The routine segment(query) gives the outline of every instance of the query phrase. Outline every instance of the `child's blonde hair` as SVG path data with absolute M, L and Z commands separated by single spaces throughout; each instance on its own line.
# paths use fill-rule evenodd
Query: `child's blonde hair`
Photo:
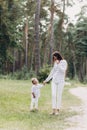
M 32 78 L 31 80 L 33 84 L 34 82 L 35 80 L 38 84 L 38 79 L 36 78 Z

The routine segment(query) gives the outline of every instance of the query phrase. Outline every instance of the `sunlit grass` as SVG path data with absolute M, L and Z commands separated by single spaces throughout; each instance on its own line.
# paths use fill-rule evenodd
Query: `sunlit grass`
M 20 80 L 22 81 L 16 80 L 5 80 L 1 79 L 0 82 L 0 130 L 66 130 L 64 129 L 70 125 L 65 121 L 66 118 L 71 117 L 74 115 L 79 114 L 74 111 L 69 111 L 70 106 L 80 105 L 80 100 L 75 97 L 76 96 L 71 95 L 68 91 L 71 87 L 75 87 L 73 86 L 65 86 L 63 94 L 62 104 L 62 108 L 59 115 L 57 116 L 52 116 L 48 114 L 51 112 L 51 89 L 50 84 L 48 84 L 44 87 L 41 90 L 41 96 L 39 102 L 39 112 L 32 112 L 32 114 L 29 110 L 30 105 L 30 101 L 31 93 L 30 95 L 31 87 L 31 83 L 30 81 L 26 81 Z

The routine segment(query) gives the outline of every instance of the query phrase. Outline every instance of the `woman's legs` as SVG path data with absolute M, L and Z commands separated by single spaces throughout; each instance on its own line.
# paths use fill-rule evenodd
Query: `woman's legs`
M 64 82 L 61 82 L 57 84 L 53 82 L 52 83 L 52 105 L 53 113 L 58 113 L 60 109 L 61 106 L 62 94 L 64 86 Z
M 52 90 L 52 104 L 53 114 L 57 113 L 56 112 L 57 103 L 56 105 L 57 94 L 56 96 L 57 92 L 57 86 L 53 81 L 51 85 L 53 86 L 51 86 Z
M 64 82 L 59 82 L 61 83 L 58 83 L 57 96 L 57 110 L 58 112 L 61 106 L 62 96 L 62 94 L 64 86 Z

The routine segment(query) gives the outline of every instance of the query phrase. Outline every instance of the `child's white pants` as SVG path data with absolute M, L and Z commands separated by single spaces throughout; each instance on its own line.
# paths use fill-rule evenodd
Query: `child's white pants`
M 56 83 L 52 81 L 52 108 L 55 109 L 60 109 L 61 106 L 62 94 L 64 86 L 64 82 L 62 82 Z
M 34 109 L 32 108 L 38 109 L 38 97 L 34 98 L 32 96 L 31 102 L 30 109 Z

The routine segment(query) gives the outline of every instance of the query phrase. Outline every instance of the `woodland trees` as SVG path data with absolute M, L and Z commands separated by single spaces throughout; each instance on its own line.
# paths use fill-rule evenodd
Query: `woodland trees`
M 52 52 L 56 50 L 61 52 L 64 57 L 68 62 L 68 70 L 67 75 L 72 78 L 77 77 L 82 81 L 87 80 L 87 19 L 86 12 L 87 6 L 83 6 L 77 17 L 78 17 L 78 19 L 76 23 L 69 23 L 68 20 L 68 16 L 65 11 L 68 6 L 73 6 L 73 2 L 68 0 L 59 0 L 58 2 L 55 0 L 23 0 L 1 0 L 0 3 L 0 73 L 3 74 L 7 74 L 11 72 L 15 72 L 18 70 L 22 71 L 20 70 L 25 66 L 26 66 L 28 70 L 28 72 L 33 71 L 37 74 L 42 67 L 53 62 L 51 61 L 52 57 Z

